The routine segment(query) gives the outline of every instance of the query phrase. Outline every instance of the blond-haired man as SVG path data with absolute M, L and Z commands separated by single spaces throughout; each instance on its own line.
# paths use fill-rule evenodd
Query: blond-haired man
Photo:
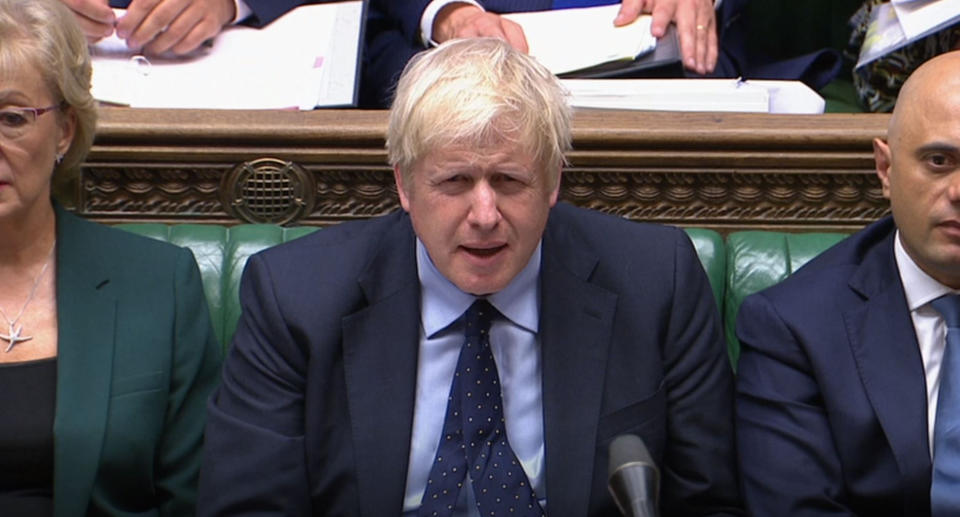
M 732 380 L 710 288 L 689 240 L 681 230 L 634 223 L 557 203 L 561 168 L 570 145 L 570 110 L 557 80 L 530 58 L 497 39 L 474 39 L 447 43 L 416 58 L 404 72 L 390 116 L 387 144 L 403 211 L 373 220 L 331 228 L 250 259 L 241 291 L 243 313 L 224 373 L 224 386 L 212 400 L 201 496 L 201 514 L 211 515 L 258 509 L 262 514 L 295 515 L 608 515 L 616 511 L 606 486 L 607 447 L 616 434 L 642 435 L 663 472 L 662 515 L 715 515 L 737 512 L 731 426 Z

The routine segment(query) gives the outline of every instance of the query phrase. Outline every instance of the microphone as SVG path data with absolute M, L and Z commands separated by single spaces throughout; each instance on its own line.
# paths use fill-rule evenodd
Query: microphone
M 659 493 L 660 474 L 642 439 L 632 434 L 624 434 L 615 438 L 610 446 L 608 487 L 619 510 L 626 517 L 659 517 L 658 497 Z

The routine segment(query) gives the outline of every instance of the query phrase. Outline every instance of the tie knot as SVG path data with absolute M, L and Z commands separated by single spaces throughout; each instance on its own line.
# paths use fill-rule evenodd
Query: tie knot
M 496 313 L 496 309 L 485 299 L 478 299 L 471 305 L 465 313 L 465 319 L 466 327 L 465 332 L 467 336 L 477 336 L 485 334 L 489 331 L 492 319 Z
M 947 294 L 936 299 L 931 302 L 932 307 L 939 312 L 947 324 L 947 328 L 955 328 L 960 327 L 960 295 L 956 294 Z

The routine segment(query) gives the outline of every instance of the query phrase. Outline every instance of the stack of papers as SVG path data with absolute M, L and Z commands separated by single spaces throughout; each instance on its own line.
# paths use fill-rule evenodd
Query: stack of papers
M 561 81 L 571 94 L 571 104 L 575 107 L 586 108 L 681 111 L 742 112 L 767 113 L 817 114 L 824 112 L 825 100 L 800 81 L 749 80 L 745 81 L 730 79 L 565 79 Z
M 138 55 L 130 51 L 123 40 L 113 36 L 92 46 L 93 76 L 92 92 L 96 99 L 109 103 L 149 108 L 254 109 L 294 109 L 309 110 L 315 107 L 355 106 L 363 1 L 356 1 L 300 6 L 261 29 L 239 26 L 227 27 L 208 45 L 185 57 L 159 57 Z
M 891 2 L 877 5 L 872 10 L 867 30 L 856 67 L 859 68 L 885 55 L 933 33 L 960 22 L 960 0 L 892 0 Z
M 558 75 L 585 69 L 619 60 L 627 64 L 638 57 L 654 50 L 657 40 L 650 33 L 652 19 L 651 15 L 642 15 L 629 25 L 614 27 L 613 22 L 620 8 L 619 3 L 605 6 L 507 14 L 502 15 L 519 24 L 523 29 L 529 48 L 529 54 L 534 57 L 550 71 Z

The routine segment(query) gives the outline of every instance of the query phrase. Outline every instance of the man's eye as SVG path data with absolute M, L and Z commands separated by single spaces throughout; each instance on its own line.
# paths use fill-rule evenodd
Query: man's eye
M 20 112 L 15 110 L 0 110 L 0 123 L 4 126 L 13 128 L 20 127 L 26 124 L 28 121 L 27 117 Z
M 933 154 L 926 157 L 927 163 L 936 168 L 942 168 L 947 167 L 951 165 L 951 161 L 950 157 L 944 154 Z

